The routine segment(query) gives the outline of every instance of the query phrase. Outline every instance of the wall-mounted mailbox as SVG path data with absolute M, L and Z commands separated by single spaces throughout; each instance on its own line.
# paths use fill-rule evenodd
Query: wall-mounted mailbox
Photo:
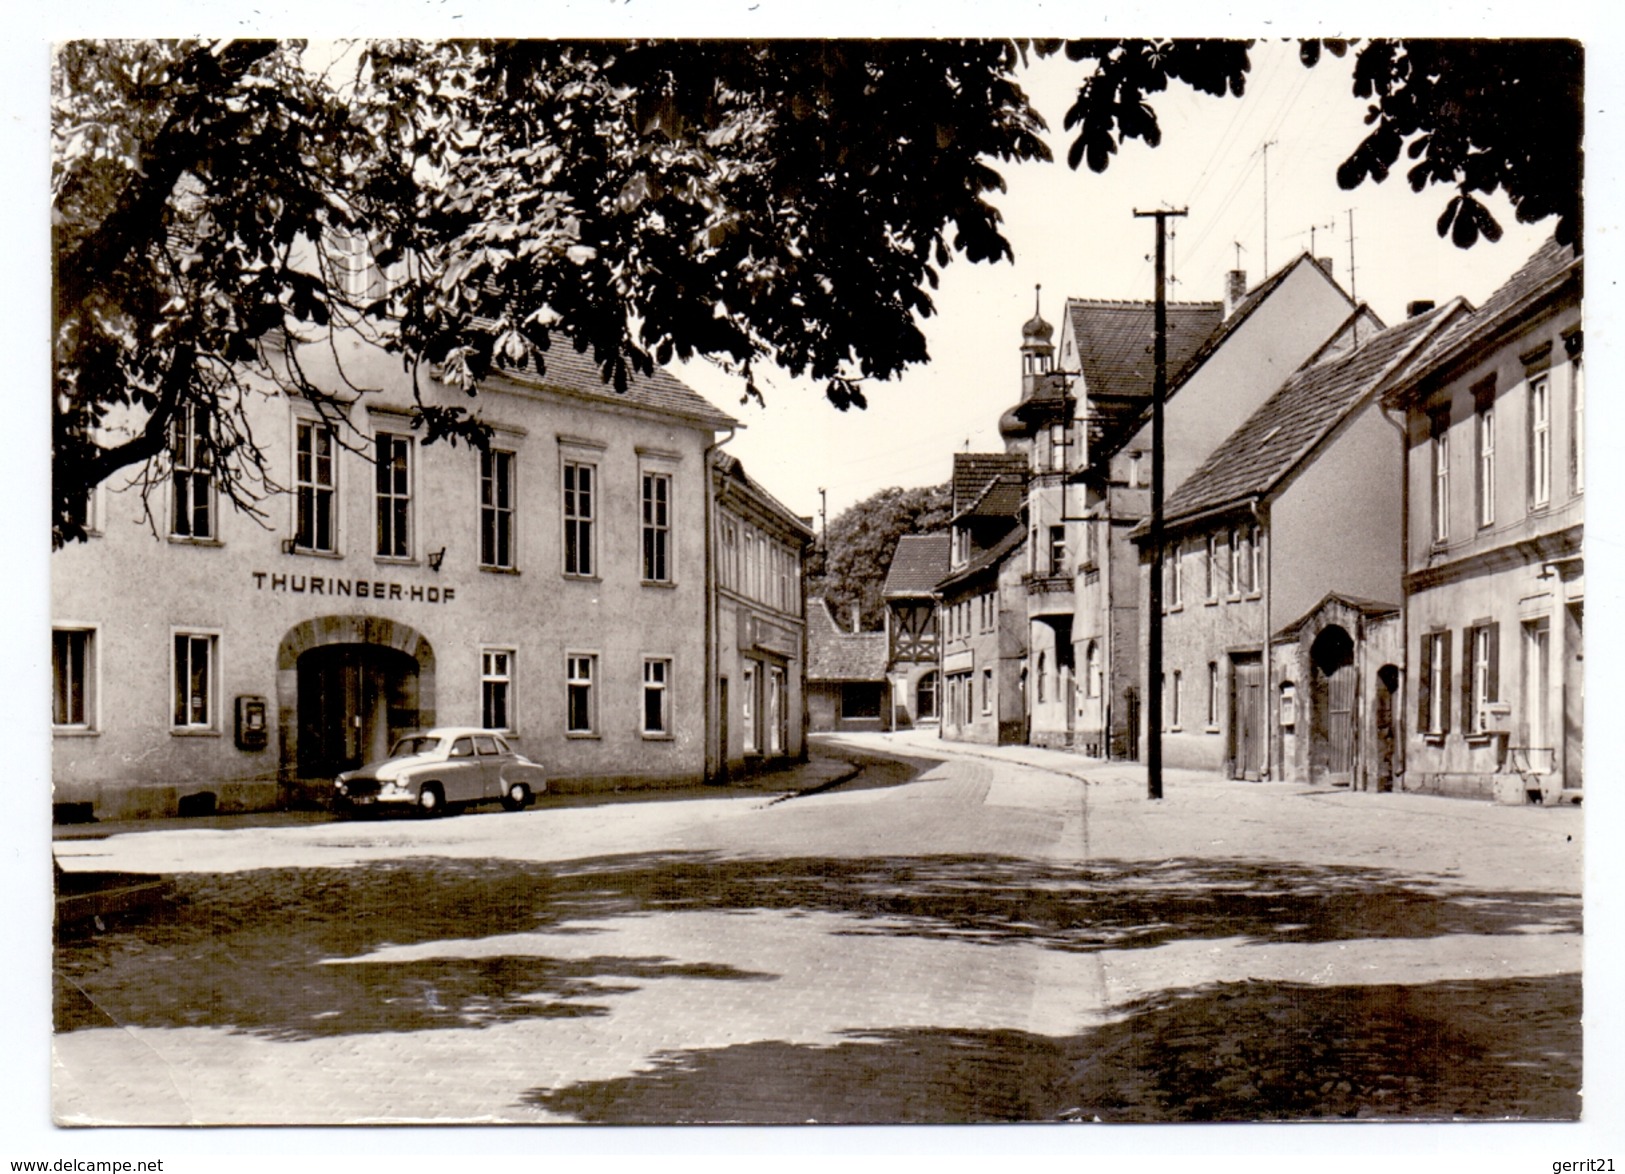
M 240 750 L 262 750 L 268 746 L 267 699 L 262 696 L 243 695 L 236 698 L 235 709 L 235 741 Z
M 1512 707 L 1510 702 L 1498 701 L 1485 703 L 1481 708 L 1481 730 L 1486 733 L 1511 734 L 1511 713 Z

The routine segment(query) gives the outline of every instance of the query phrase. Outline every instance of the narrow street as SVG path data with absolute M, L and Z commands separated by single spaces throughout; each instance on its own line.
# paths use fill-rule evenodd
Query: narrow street
M 866 1122 L 1283 1120 L 1358 1117 L 1571 1119 L 1579 1115 L 1582 815 L 1578 808 L 1515 808 L 1404 794 L 1377 795 L 1168 773 L 1166 800 L 1149 804 L 1137 769 L 1024 747 L 955 750 L 923 734 L 843 736 L 838 747 L 894 759 L 837 787 L 781 801 L 771 794 L 469 814 L 453 818 L 154 830 L 56 842 L 63 868 L 165 873 L 174 889 L 161 914 L 59 942 L 56 954 L 55 1114 L 61 1124 L 310 1124 L 356 1122 Z

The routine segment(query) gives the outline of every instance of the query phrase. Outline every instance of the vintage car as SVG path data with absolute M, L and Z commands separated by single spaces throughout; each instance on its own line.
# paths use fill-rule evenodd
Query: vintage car
M 543 767 L 515 752 L 501 733 L 475 728 L 452 727 L 433 729 L 400 737 L 387 758 L 338 775 L 333 786 L 333 807 L 342 813 L 412 806 L 423 815 L 435 815 L 448 808 L 499 800 L 508 811 L 519 811 L 547 789 Z

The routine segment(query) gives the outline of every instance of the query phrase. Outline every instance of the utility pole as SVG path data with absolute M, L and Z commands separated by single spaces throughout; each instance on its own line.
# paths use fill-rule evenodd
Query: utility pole
M 1356 290 L 1355 265 L 1355 248 L 1353 207 L 1347 209 L 1348 219 L 1350 299 L 1357 301 Z
M 827 517 L 826 508 L 827 502 L 826 487 L 819 487 L 818 491 L 820 495 L 820 531 L 819 536 L 821 543 L 827 541 Z
M 1149 700 L 1147 731 L 1148 799 L 1162 799 L 1163 645 L 1162 616 L 1163 594 L 1164 404 L 1167 388 L 1167 329 L 1166 252 L 1167 218 L 1187 216 L 1188 210 L 1134 211 L 1135 218 L 1156 218 L 1157 236 L 1155 263 L 1154 360 L 1155 368 L 1152 411 L 1152 477 L 1149 540 L 1153 549 L 1149 597 L 1148 670 L 1145 688 Z

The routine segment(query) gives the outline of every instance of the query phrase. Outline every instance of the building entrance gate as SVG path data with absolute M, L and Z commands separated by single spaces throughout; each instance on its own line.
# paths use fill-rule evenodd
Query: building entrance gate
M 298 779 L 329 779 L 335 773 L 386 753 L 393 738 L 410 730 L 436 725 L 434 654 L 429 642 L 412 627 L 378 616 L 342 615 L 319 617 L 296 625 L 285 634 L 278 648 L 277 702 L 281 777 L 288 784 Z
M 309 650 L 298 659 L 298 774 L 305 778 L 324 778 L 385 756 L 396 738 L 418 727 L 417 662 L 395 649 L 362 644 L 336 644 Z
M 1356 696 L 1357 674 L 1353 640 L 1342 627 L 1333 625 L 1324 629 L 1316 638 L 1311 650 L 1313 677 L 1311 741 L 1311 781 L 1338 786 L 1350 786 L 1354 772 L 1356 749 Z

